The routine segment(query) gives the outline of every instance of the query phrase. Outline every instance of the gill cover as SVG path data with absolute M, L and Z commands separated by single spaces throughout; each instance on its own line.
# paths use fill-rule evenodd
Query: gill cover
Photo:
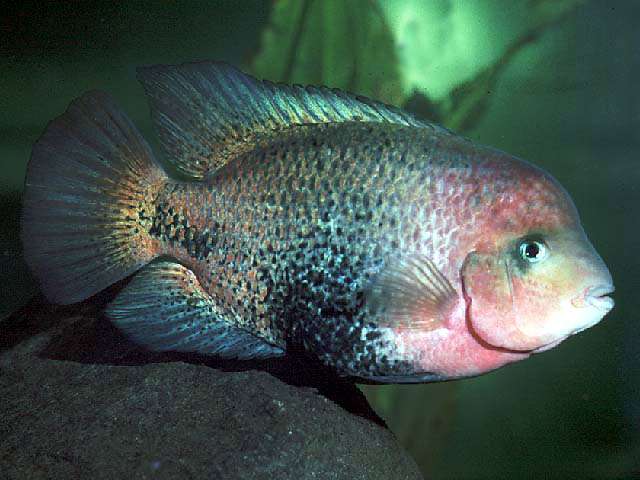
M 523 322 L 526 318 L 524 312 L 519 312 L 518 303 L 514 300 L 517 296 L 514 291 L 518 286 L 512 275 L 508 259 L 494 253 L 471 252 L 466 258 L 462 270 L 462 278 L 463 286 L 468 305 L 467 314 L 473 331 L 484 341 L 493 346 L 513 350 L 532 350 L 552 340 L 547 338 L 544 332 L 526 332 L 522 330 Z

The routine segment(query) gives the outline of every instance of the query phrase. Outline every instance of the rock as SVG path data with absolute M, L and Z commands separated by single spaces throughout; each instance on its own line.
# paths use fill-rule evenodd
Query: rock
M 421 479 L 416 463 L 403 451 L 354 386 L 317 367 L 308 375 L 292 360 L 270 361 L 261 365 L 216 363 L 206 357 L 151 354 L 125 340 L 99 313 L 101 306 L 87 303 L 72 307 L 55 307 L 38 300 L 0 323 L 2 341 L 0 359 L 0 478 L 59 479 L 89 478 L 228 479 Z

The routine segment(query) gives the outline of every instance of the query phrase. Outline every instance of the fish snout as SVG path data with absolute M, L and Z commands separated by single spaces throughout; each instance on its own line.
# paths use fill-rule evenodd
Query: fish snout
M 577 334 L 597 324 L 614 306 L 614 301 L 609 295 L 614 292 L 614 287 L 612 283 L 599 284 L 585 288 L 582 293 L 571 300 L 571 305 L 576 308 L 574 315 L 575 321 L 569 335 Z
M 609 296 L 616 290 L 613 284 L 608 284 L 604 285 L 600 285 L 589 288 L 585 295 L 585 301 L 590 305 L 606 312 L 610 311 L 614 307 L 615 303 L 613 299 Z
M 572 305 L 577 308 L 584 308 L 590 306 L 595 308 L 605 313 L 609 312 L 614 307 L 615 303 L 613 299 L 609 296 L 615 291 L 615 287 L 611 282 L 606 284 L 601 284 L 585 288 L 582 293 L 571 300 Z

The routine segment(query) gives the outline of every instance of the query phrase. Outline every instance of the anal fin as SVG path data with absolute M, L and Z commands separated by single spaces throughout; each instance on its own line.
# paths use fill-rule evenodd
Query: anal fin
M 273 345 L 226 320 L 209 294 L 203 289 L 194 273 L 182 265 L 167 260 L 151 264 L 134 277 L 129 284 L 108 307 L 107 315 L 116 325 L 136 342 L 152 350 L 194 352 L 222 357 L 243 359 L 272 357 L 284 354 L 283 349 Z

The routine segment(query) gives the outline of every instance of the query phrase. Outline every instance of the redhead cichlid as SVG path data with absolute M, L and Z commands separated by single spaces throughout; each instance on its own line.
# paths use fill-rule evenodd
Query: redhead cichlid
M 172 176 L 163 169 L 134 125 L 105 93 L 89 92 L 73 102 L 64 114 L 52 121 L 34 147 L 26 178 L 22 228 L 25 256 L 50 301 L 66 304 L 81 301 L 129 275 L 136 274 L 107 309 L 107 315 L 125 334 L 151 349 L 185 351 L 243 359 L 281 356 L 291 347 L 302 348 L 341 374 L 382 382 L 425 382 L 477 375 L 540 352 L 597 323 L 613 307 L 611 274 L 585 235 L 571 197 L 547 172 L 507 154 L 475 143 L 382 103 L 325 88 L 280 85 L 254 79 L 221 62 L 140 68 L 139 77 L 150 100 L 152 115 Z

